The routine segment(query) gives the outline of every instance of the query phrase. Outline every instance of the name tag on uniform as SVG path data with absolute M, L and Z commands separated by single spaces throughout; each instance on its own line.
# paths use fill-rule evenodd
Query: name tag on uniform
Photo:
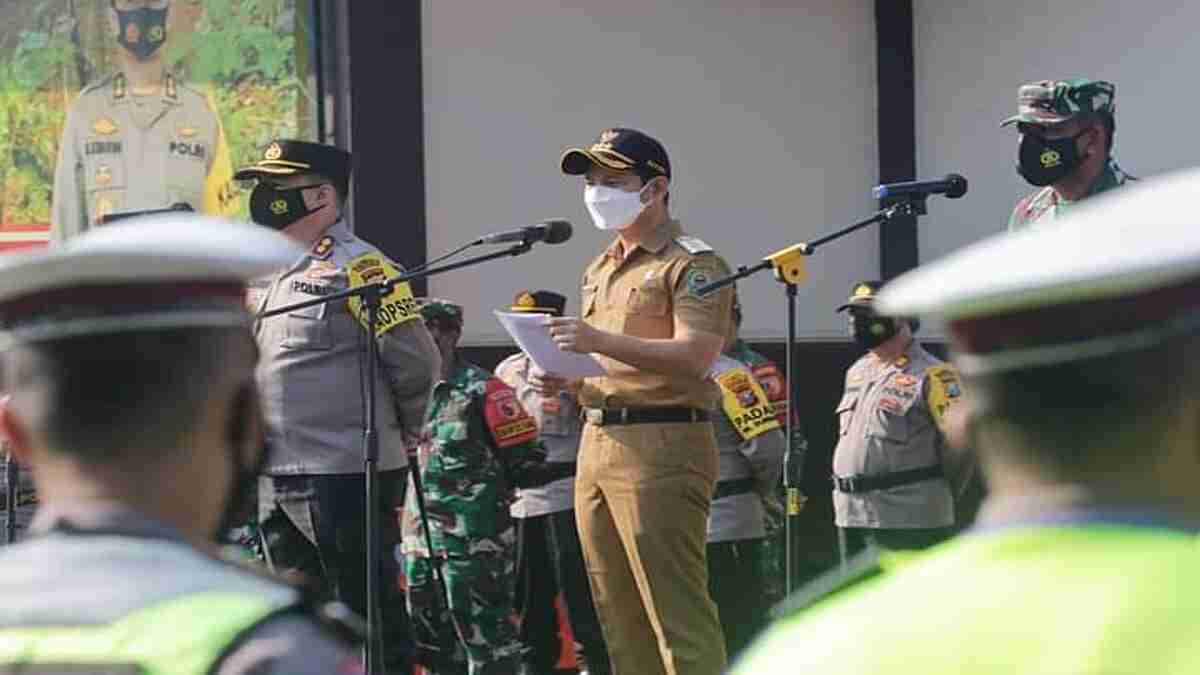
M 120 154 L 123 150 L 123 145 L 121 141 L 93 141 L 85 143 L 85 155 L 89 156 L 107 154 Z
M 382 299 L 378 314 L 375 335 L 379 337 L 395 327 L 420 317 L 419 309 L 408 282 L 401 282 L 394 285 L 391 292 Z M 351 288 L 398 278 L 401 274 L 378 253 L 369 253 L 351 260 L 347 265 L 349 283 Z M 359 297 L 351 297 L 348 301 L 349 310 L 366 329 L 368 325 L 367 311 Z
M 169 144 L 168 153 L 173 156 L 187 157 L 199 160 L 204 160 L 207 154 L 206 147 L 203 143 L 198 143 L 177 141 L 173 141 Z

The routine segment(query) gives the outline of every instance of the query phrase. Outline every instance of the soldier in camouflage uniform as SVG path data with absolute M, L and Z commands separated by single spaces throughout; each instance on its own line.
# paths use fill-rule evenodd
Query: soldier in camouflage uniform
M 462 307 L 444 300 L 422 301 L 421 313 L 443 356 L 442 380 L 434 387 L 417 456 L 424 505 L 433 551 L 427 545 L 413 485 L 410 481 L 403 524 L 403 542 L 409 609 L 418 646 L 440 648 L 435 636 L 444 630 L 439 588 L 430 563 L 439 565 L 449 605 L 449 618 L 474 675 L 512 674 L 523 651 L 514 622 L 514 525 L 508 511 L 515 487 L 532 487 L 570 474 L 574 464 L 546 463 L 535 420 L 523 409 L 513 390 L 490 373 L 455 356 L 462 325 Z
M 85 87 L 68 111 L 56 162 L 50 233 L 52 242 L 61 243 L 98 224 L 103 216 L 117 212 L 164 208 L 186 202 L 194 211 L 229 216 L 239 208 L 231 186 L 231 161 L 220 121 L 206 94 L 179 81 L 164 68 L 163 57 L 170 0 L 113 0 L 111 22 L 118 43 L 121 71 Z
M 1010 217 L 1008 230 L 1015 231 L 1052 222 L 1081 200 L 1125 184 L 1129 180 L 1137 180 L 1122 171 L 1111 154 L 1115 129 L 1114 106 L 1115 86 L 1108 82 L 1083 78 L 1060 81 L 1043 81 L 1026 84 L 1019 89 L 1019 113 L 1005 120 L 1002 125 L 1016 124 L 1020 135 L 1017 170 L 1025 180 L 1039 189 L 1019 201 Z

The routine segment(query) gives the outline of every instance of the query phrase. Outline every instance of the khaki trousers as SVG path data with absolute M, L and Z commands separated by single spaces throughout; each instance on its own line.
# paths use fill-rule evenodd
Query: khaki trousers
M 682 423 L 596 426 L 588 424 L 582 434 L 576 477 L 575 510 L 590 585 L 615 675 L 719 675 L 727 662 L 716 607 L 709 595 L 706 559 L 706 526 L 713 488 L 718 474 L 718 458 L 712 427 L 710 423 Z

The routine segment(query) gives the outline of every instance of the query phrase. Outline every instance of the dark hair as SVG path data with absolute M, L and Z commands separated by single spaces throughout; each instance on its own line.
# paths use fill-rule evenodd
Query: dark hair
M 1023 370 L 971 377 L 966 383 L 972 397 L 973 421 L 979 431 L 996 424 L 1013 436 L 1011 446 L 1026 459 L 1057 474 L 1067 476 L 1119 470 L 1144 462 L 1162 436 L 1171 432 L 1165 418 L 1185 396 L 1195 396 L 1200 387 L 1200 366 L 1194 365 L 1196 349 L 1200 347 L 1200 336 L 1177 337 L 1158 348 Z M 1118 447 L 1122 452 L 1105 452 Z
M 254 345 L 244 330 L 229 328 L 192 328 L 155 331 L 131 332 L 62 339 L 20 346 L 4 356 L 5 387 L 16 399 L 29 398 L 31 428 L 43 435 L 51 450 L 75 455 L 88 460 L 118 460 L 164 453 L 178 446 L 198 421 L 200 412 L 228 368 L 253 368 Z M 240 349 L 248 355 L 244 360 L 230 358 Z

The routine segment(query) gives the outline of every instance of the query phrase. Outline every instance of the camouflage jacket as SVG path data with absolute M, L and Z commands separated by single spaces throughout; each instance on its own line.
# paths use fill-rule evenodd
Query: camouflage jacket
M 1045 225 L 1064 215 L 1080 201 L 1092 196 L 1121 186 L 1130 181 L 1137 179 L 1124 173 L 1114 160 L 1110 159 L 1108 164 L 1082 200 L 1070 201 L 1063 198 L 1050 186 L 1043 187 L 1019 200 L 1011 215 L 1008 225 L 1008 231 L 1018 231 L 1029 227 Z
M 482 368 L 457 360 L 449 378 L 438 383 L 433 389 L 417 457 L 433 548 L 437 556 L 470 556 L 502 553 L 514 543 L 514 531 L 509 509 L 514 486 L 524 485 L 545 459 L 534 420 L 522 407 L 511 388 Z M 408 555 L 429 556 L 413 485 L 410 480 L 402 526 L 402 552 Z

